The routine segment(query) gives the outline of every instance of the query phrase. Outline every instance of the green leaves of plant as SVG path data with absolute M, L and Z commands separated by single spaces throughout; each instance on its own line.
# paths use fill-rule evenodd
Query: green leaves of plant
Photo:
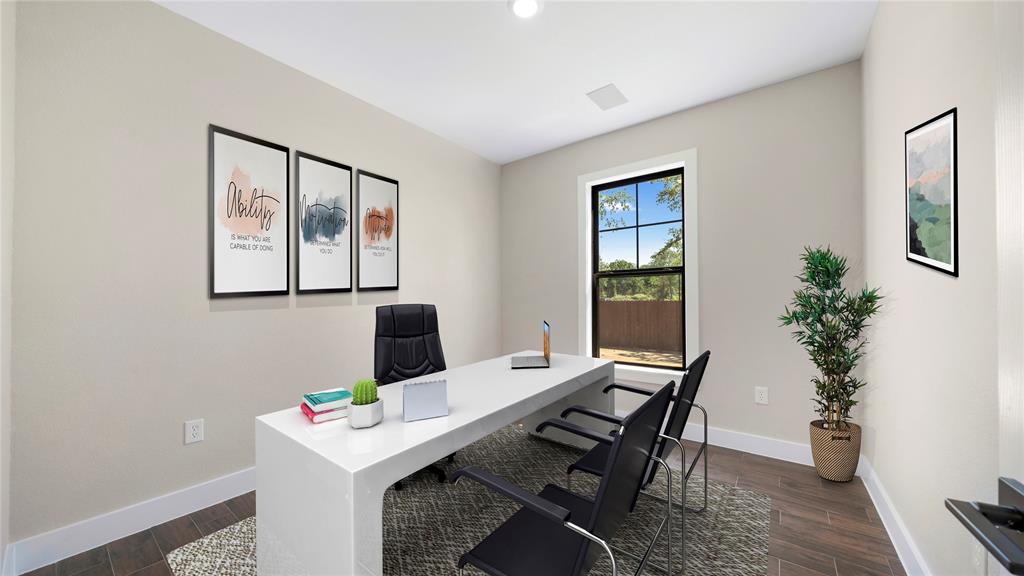
M 804 286 L 795 291 L 791 303 L 778 318 L 783 326 L 793 327 L 792 336 L 805 349 L 822 376 L 811 379 L 815 386 L 817 411 L 829 428 L 845 427 L 851 408 L 857 404 L 853 397 L 866 383 L 850 375 L 864 355 L 864 349 L 868 342 L 862 333 L 869 325 L 867 321 L 880 310 L 881 297 L 877 288 L 865 288 L 858 292 L 849 292 L 842 286 L 848 270 L 847 259 L 832 252 L 830 248 L 807 248 L 801 256 L 803 270 L 797 277 Z

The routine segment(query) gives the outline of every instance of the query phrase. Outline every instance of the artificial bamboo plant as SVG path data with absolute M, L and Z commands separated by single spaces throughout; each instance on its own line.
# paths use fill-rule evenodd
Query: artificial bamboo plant
M 797 277 L 804 286 L 795 291 L 791 304 L 779 318 L 783 326 L 794 327 L 792 335 L 805 349 L 820 373 L 812 379 L 815 386 L 817 411 L 828 430 L 847 429 L 851 408 L 857 404 L 854 396 L 866 383 L 852 374 L 864 354 L 868 342 L 864 334 L 868 320 L 880 310 L 879 288 L 864 288 L 859 291 L 848 292 L 842 284 L 848 271 L 847 259 L 834 253 L 830 248 L 811 248 L 807 247 L 801 257 L 804 271 Z

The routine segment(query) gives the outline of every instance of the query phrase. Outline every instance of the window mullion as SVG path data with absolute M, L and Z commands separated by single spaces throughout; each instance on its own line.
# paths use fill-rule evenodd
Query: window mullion
M 638 191 L 639 187 L 639 183 L 634 183 L 634 200 L 635 198 L 634 210 L 635 220 L 634 218 L 635 230 L 635 240 L 636 262 L 636 268 L 640 269 L 639 254 L 639 195 Z

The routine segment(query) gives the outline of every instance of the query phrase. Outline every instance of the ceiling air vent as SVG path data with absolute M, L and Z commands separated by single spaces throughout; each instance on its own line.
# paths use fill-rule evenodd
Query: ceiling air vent
M 614 84 L 608 84 L 586 94 L 601 110 L 606 111 L 612 108 L 619 106 L 628 102 L 627 98 L 623 94 Z

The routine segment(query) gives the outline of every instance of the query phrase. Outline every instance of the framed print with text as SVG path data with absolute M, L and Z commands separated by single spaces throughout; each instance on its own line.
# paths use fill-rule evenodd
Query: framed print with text
M 210 124 L 208 133 L 209 255 L 210 297 L 285 295 L 289 293 L 288 273 L 289 265 L 289 148 Z
M 399 286 L 399 240 L 398 203 L 399 185 L 398 181 L 360 170 L 357 173 L 359 221 L 360 228 L 358 236 L 358 289 L 362 291 L 383 290 L 397 290 Z
M 906 259 L 957 277 L 958 275 L 958 220 L 956 107 L 905 132 Z
M 298 213 L 297 243 L 298 247 L 296 272 L 298 293 L 350 292 L 352 288 L 352 224 L 351 220 L 352 192 L 352 169 L 348 166 L 298 151 L 296 155 L 296 194 Z

